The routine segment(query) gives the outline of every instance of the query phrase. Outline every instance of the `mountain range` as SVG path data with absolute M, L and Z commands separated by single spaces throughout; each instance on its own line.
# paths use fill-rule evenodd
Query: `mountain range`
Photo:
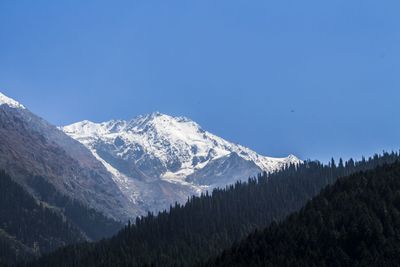
M 398 266 L 400 217 L 399 177 L 400 173 L 399 153 L 386 153 L 358 161 L 351 160 L 323 164 L 317 161 L 303 161 L 292 155 L 282 159 L 263 156 L 250 149 L 223 139 L 202 129 L 197 123 L 185 117 L 175 117 L 157 112 L 127 120 L 115 120 L 99 123 L 84 121 L 57 128 L 35 114 L 16 101 L 0 93 L 0 266 L 132 266 Z M 128 222 L 124 228 L 121 222 Z
M 291 164 L 297 164 L 301 161 L 291 154 L 285 158 L 274 158 L 262 156 L 247 148 L 227 141 L 202 129 L 196 122 L 184 117 L 174 117 L 157 112 L 148 115 L 140 116 L 129 121 L 115 120 L 99 123 L 84 121 L 72 124 L 61 128 L 65 133 L 85 145 L 113 176 L 116 183 L 124 194 L 135 204 L 139 204 L 145 210 L 161 210 L 167 208 L 170 204 L 175 202 L 184 203 L 190 195 L 198 194 L 217 187 L 224 187 L 262 172 L 273 172 Z
M 287 158 L 275 158 L 262 156 L 247 148 L 227 141 L 202 129 L 198 124 L 185 117 L 174 117 L 156 112 L 148 115 L 140 116 L 128 121 L 116 120 L 100 123 L 84 121 L 61 127 L 56 127 L 31 112 L 22 104 L 0 93 L 0 152 L 4 155 L 0 160 L 0 168 L 4 169 L 33 195 L 37 195 L 37 191 L 32 185 L 32 177 L 40 177 L 54 186 L 57 191 L 88 206 L 116 220 L 123 221 L 145 214 L 149 211 L 159 211 L 167 208 L 175 202 L 183 203 L 191 196 L 218 187 L 224 187 L 262 172 L 272 172 L 302 161 L 290 154 Z

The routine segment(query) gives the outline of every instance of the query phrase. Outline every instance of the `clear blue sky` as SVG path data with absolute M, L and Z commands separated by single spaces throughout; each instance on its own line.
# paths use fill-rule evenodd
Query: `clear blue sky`
M 137 115 L 157 111 L 174 115 L 184 115 L 195 120 L 206 129 L 227 139 L 250 147 L 262 154 L 281 157 L 291 152 L 303 158 L 326 160 L 332 156 L 356 157 L 386 150 L 400 150 L 400 0 L 372 1 L 368 0 L 262 1 L 235 0 L 151 1 L 88 1 L 0 0 L 0 90 L 23 103 L 34 112 L 58 126 L 85 119 L 101 121 L 117 118 L 127 119 Z

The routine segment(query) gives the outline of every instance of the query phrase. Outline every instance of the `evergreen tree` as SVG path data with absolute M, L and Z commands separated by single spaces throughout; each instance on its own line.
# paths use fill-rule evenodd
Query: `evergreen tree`
M 395 162 L 400 156 L 396 153 L 385 154 L 358 162 L 351 161 L 343 163 L 343 167 L 337 167 L 334 161 L 327 166 L 318 162 L 307 161 L 297 166 L 293 165 L 272 174 L 262 174 L 255 178 L 251 178 L 246 182 L 238 182 L 223 189 L 216 189 L 210 194 L 206 193 L 198 197 L 191 197 L 185 205 L 176 204 L 169 210 L 136 219 L 135 224 L 129 224 L 113 238 L 95 243 L 87 243 L 71 246 L 61 249 L 34 262 L 30 266 L 177 266 L 193 266 L 219 254 L 241 240 L 256 229 L 263 229 L 272 223 L 272 229 L 278 229 L 279 222 L 291 213 L 297 211 L 303 207 L 305 203 L 317 195 L 322 188 L 333 183 L 339 178 L 349 174 L 374 168 L 385 163 Z M 315 215 L 305 224 L 327 225 L 336 224 L 335 220 L 328 221 L 320 209 L 315 209 Z M 310 240 L 311 244 L 318 247 L 320 241 L 303 228 L 298 234 L 299 238 Z M 341 229 L 337 232 L 327 233 L 324 237 L 327 242 L 335 242 L 335 237 Z M 333 255 L 346 252 L 343 248 L 335 248 L 326 255 Z M 315 205 L 332 209 L 323 198 Z M 281 246 L 289 246 L 295 244 L 293 239 L 288 239 L 291 243 L 277 244 Z M 364 229 L 356 229 L 363 224 L 357 224 L 355 233 L 360 233 Z M 289 233 L 290 229 L 283 229 Z
M 26 192 L 23 187 L 16 183 L 4 171 L 0 170 L 0 264 L 14 264 L 18 262 L 28 261 L 45 253 L 51 252 L 57 248 L 67 245 L 85 241 L 89 239 L 93 240 L 108 236 L 118 231 L 122 226 L 118 223 L 87 207 L 58 193 L 50 184 L 42 183 L 36 187 L 41 189 L 48 197 L 43 197 L 47 202 L 39 201 Z M 55 203 L 57 207 L 62 207 L 62 210 L 53 206 Z
M 400 266 L 400 162 L 390 165 L 385 165 L 371 171 L 357 173 L 347 178 L 341 178 L 333 185 L 326 188 L 299 212 L 292 215 L 286 220 L 280 223 L 271 225 L 263 231 L 256 231 L 240 243 L 225 251 L 216 258 L 201 266 L 233 267 L 250 266 L 338 266 Z

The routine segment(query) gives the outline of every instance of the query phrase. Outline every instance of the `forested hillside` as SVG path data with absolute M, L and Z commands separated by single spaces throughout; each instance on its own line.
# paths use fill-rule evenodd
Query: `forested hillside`
M 14 264 L 18 261 L 19 262 L 26 260 L 30 260 L 38 256 L 37 251 L 25 245 L 16 239 L 5 232 L 4 230 L 0 229 L 0 267 L 7 266 Z
M 263 229 L 273 222 L 282 220 L 289 214 L 302 208 L 306 202 L 319 193 L 322 188 L 333 183 L 340 177 L 364 170 L 372 169 L 381 164 L 395 162 L 399 157 L 398 153 L 386 154 L 357 162 L 350 160 L 344 163 L 340 161 L 337 165 L 332 161 L 329 165 L 324 165 L 318 162 L 305 162 L 297 166 L 291 166 L 281 171 L 269 175 L 265 173 L 256 178 L 251 179 L 246 183 L 238 183 L 225 189 L 214 190 L 213 193 L 191 198 L 184 206 L 176 205 L 167 212 L 163 212 L 157 215 L 149 214 L 129 225 L 113 238 L 96 243 L 86 243 L 67 247 L 59 250 L 34 262 L 29 266 L 151 266 L 190 266 L 198 264 L 218 254 L 243 238 L 256 229 Z
M 117 233 L 124 225 L 106 217 L 102 214 L 95 210 L 85 206 L 79 202 L 61 194 L 55 189 L 53 185 L 49 183 L 44 179 L 38 176 L 28 179 L 28 182 L 38 196 L 40 200 L 45 202 L 60 209 L 66 218 L 80 229 L 90 240 L 95 241 L 105 237 L 109 237 Z
M 101 214 L 92 209 L 87 208 L 78 202 L 70 199 L 55 191 L 54 187 L 39 177 L 35 177 L 31 179 L 32 187 L 37 190 L 39 201 L 25 191 L 24 188 L 12 180 L 4 171 L 0 171 L 0 263 L 6 263 L 11 264 L 30 260 L 41 255 L 52 251 L 59 247 L 89 240 L 98 240 L 102 238 L 110 236 L 122 228 L 121 224 L 105 217 Z
M 27 260 L 44 252 L 48 252 L 58 247 L 69 244 L 85 240 L 84 234 L 76 227 L 68 222 L 57 212 L 36 201 L 34 198 L 24 191 L 22 187 L 15 183 L 11 179 L 4 171 L 0 171 L 0 262 L 7 263 L 14 263 L 20 260 Z
M 299 212 L 291 216 L 282 223 L 274 223 L 264 231 L 255 232 L 242 242 L 225 252 L 216 259 L 209 262 L 206 266 L 224 266 L 228 267 L 251 266 L 355 266 L 400 266 L 400 162 L 395 164 L 382 166 L 372 171 L 358 173 L 346 178 L 339 179 L 335 184 L 325 189 Z

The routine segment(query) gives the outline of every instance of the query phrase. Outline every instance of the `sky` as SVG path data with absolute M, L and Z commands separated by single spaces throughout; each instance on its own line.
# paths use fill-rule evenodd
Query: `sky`
M 317 159 L 325 161 L 332 157 L 355 158 L 380 152 L 400 149 L 400 15 L 400 0 L 375 1 L 367 0 L 296 1 L 282 0 L 273 1 L 221 0 L 164 1 L 140 0 L 119 1 L 89 0 L 48 1 L 40 0 L 0 0 L 0 91 L 25 105 L 32 111 L 56 125 L 64 125 L 85 119 L 98 122 L 114 119 L 127 119 L 154 111 L 188 117 L 199 123 L 203 128 L 228 140 L 247 146 L 264 155 L 279 157 L 294 154 L 304 159 Z

